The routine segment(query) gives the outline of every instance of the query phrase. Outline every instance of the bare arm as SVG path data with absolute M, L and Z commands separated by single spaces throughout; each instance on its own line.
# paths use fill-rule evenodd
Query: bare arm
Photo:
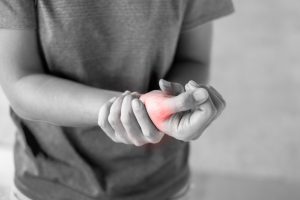
M 210 59 L 212 39 L 212 23 L 208 23 L 198 27 L 182 32 L 179 38 L 179 41 L 173 65 L 165 79 L 170 81 L 177 82 L 184 84 L 190 80 L 193 80 L 199 83 L 204 84 L 208 83 L 209 75 Z
M 116 91 L 112 91 L 95 88 L 90 87 L 64 79 L 52 76 L 44 73 L 41 58 L 38 49 L 36 34 L 34 30 L 3 30 L 0 30 L 0 83 L 13 109 L 17 114 L 26 119 L 44 121 L 57 125 L 66 126 L 84 126 L 97 125 L 98 112 L 100 107 L 114 96 L 118 96 L 122 93 Z

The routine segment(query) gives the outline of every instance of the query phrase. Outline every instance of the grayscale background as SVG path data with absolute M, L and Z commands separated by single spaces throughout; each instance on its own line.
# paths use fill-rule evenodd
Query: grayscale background
M 236 10 L 235 14 L 215 22 L 215 29 L 212 62 L 211 84 L 219 90 L 227 101 L 227 108 L 221 117 L 212 124 L 198 141 L 192 143 L 191 165 L 193 170 L 192 200 L 277 200 L 300 200 L 300 194 L 300 0 L 234 0 Z M 0 199 L 5 200 L 13 177 L 12 148 L 15 129 L 8 115 L 8 101 L 0 89 Z

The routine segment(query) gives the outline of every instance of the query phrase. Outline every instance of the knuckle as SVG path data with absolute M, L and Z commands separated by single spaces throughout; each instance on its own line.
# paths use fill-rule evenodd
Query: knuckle
M 117 122 L 114 117 L 110 117 L 109 116 L 108 121 L 111 125 L 112 126 L 116 126 L 117 124 Z
M 142 146 L 138 143 L 132 143 L 136 146 L 139 147 Z
M 118 143 L 119 143 L 119 142 L 116 136 L 116 133 L 115 132 L 111 134 L 107 134 L 106 132 L 106 134 L 113 142 Z
M 129 125 L 131 120 L 130 119 L 130 115 L 128 114 L 122 114 L 121 117 L 121 122 L 126 125 Z
M 210 118 L 212 114 L 212 109 L 208 108 L 206 109 L 204 109 L 203 112 L 205 118 Z
M 105 119 L 107 119 L 108 116 L 106 116 L 108 115 L 100 111 L 98 118 L 98 124 L 101 125 L 99 124 L 104 123 Z
M 203 110 L 204 112 L 203 111 L 205 118 L 210 118 L 210 117 L 215 115 L 217 111 L 217 110 L 212 104 L 211 106 L 209 106 L 205 109 Z
M 160 138 L 156 137 L 151 137 L 153 138 L 147 138 L 147 141 L 151 143 L 156 143 L 160 142 Z
M 105 127 L 106 124 L 105 123 L 103 119 L 99 119 L 98 121 L 98 125 L 102 128 Z
M 152 143 L 156 143 L 160 142 L 162 138 L 159 134 L 160 133 L 154 132 L 149 131 L 149 132 L 146 133 L 145 136 L 147 140 L 148 141 Z
M 155 144 L 160 142 L 161 140 L 161 138 L 159 137 L 154 137 L 156 138 L 151 138 L 150 142 Z
M 146 138 L 151 139 L 153 138 L 155 134 L 154 135 L 152 131 L 145 131 L 144 134 Z
M 116 132 L 115 133 L 115 138 L 116 140 L 120 140 L 121 139 L 119 134 Z
M 211 115 L 214 116 L 218 114 L 218 110 L 214 105 L 211 110 Z
M 136 146 L 141 146 L 145 144 L 145 142 L 143 142 L 140 138 L 132 137 L 134 136 L 129 136 L 129 138 L 132 144 Z
M 120 142 L 116 139 L 117 138 L 112 137 L 110 137 L 113 142 L 118 143 Z
M 116 143 L 122 143 L 120 140 L 116 139 L 113 141 Z
M 138 141 L 134 140 L 132 140 L 132 144 L 136 146 L 140 146 L 140 143 Z
M 140 146 L 140 144 L 139 140 L 137 140 L 135 136 L 131 134 L 128 134 L 128 137 L 132 144 L 136 146 Z
M 101 109 L 99 111 L 98 115 L 98 119 L 102 118 L 105 114 L 104 108 L 102 106 Z
M 137 142 L 139 141 L 135 142 L 134 141 L 134 145 L 138 147 L 142 146 L 146 143 L 142 142 Z
M 156 143 L 157 139 L 152 137 L 146 137 L 145 139 L 150 143 Z
M 123 138 L 121 134 L 117 133 L 116 132 L 116 137 L 115 135 L 116 140 L 120 142 L 120 143 L 124 143 L 125 140 Z
M 109 124 L 108 121 L 104 120 L 100 120 L 99 122 L 98 120 L 98 124 L 103 130 L 107 130 L 109 128 Z
M 102 120 L 98 122 L 98 124 L 102 129 L 106 129 L 108 125 L 104 120 Z

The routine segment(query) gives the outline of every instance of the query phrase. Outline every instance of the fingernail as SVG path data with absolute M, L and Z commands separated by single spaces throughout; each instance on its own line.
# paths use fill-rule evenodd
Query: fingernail
M 163 79 L 161 79 L 161 80 L 163 84 L 163 85 L 167 86 L 171 86 L 171 83 Z
M 125 95 L 131 92 L 127 90 L 126 91 L 121 94 L 123 95 Z
M 135 109 L 139 109 L 141 107 L 141 103 L 140 100 L 136 99 L 135 99 L 133 100 L 132 101 L 132 105 Z
M 135 97 L 140 97 L 142 95 L 140 93 L 136 92 L 132 92 L 131 95 L 133 95 Z
M 200 88 L 196 90 L 195 91 L 193 94 L 194 99 L 197 101 L 199 101 L 207 99 L 208 95 L 208 93 L 205 89 L 201 88 Z
M 192 80 L 189 81 L 189 82 L 192 86 L 199 87 L 199 84 Z

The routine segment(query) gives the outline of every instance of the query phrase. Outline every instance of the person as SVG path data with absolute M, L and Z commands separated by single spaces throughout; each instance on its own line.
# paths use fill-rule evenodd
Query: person
M 213 20 L 232 13 L 233 7 L 231 0 L 110 0 L 70 1 L 38 0 L 0 0 L 0 80 L 2 88 L 10 103 L 11 116 L 17 128 L 14 153 L 15 174 L 12 199 L 51 200 L 121 200 L 154 199 L 158 200 L 177 199 L 185 199 L 188 192 L 190 172 L 188 164 L 189 142 L 199 137 L 206 127 L 220 114 L 224 107 L 224 102 L 218 92 L 208 85 L 209 62 Z M 167 95 L 166 105 L 176 111 L 162 122 L 167 126 L 157 127 L 151 119 L 153 97 L 154 93 L 162 96 Z M 180 123 L 179 117 L 191 119 L 188 123 L 177 127 L 173 121 Z

